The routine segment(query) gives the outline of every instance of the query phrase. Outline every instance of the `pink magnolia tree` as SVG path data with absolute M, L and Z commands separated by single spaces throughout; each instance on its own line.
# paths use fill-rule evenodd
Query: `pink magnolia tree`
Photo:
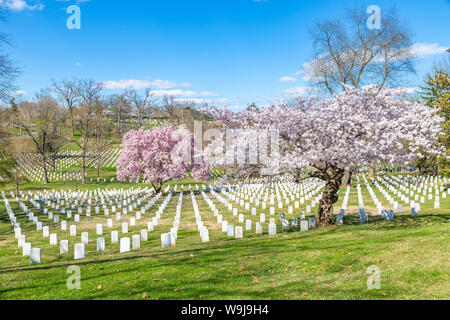
M 207 180 L 209 175 L 209 167 L 204 161 L 199 164 L 194 164 L 193 157 L 193 135 L 186 127 L 182 126 L 177 127 L 170 125 L 156 126 L 150 130 L 132 130 L 125 134 L 122 145 L 123 150 L 117 162 L 117 176 L 120 181 L 128 180 L 137 181 L 142 178 L 145 182 L 151 184 L 157 193 L 161 191 L 163 184 L 172 180 L 185 178 L 190 176 L 197 180 Z
M 316 218 L 318 227 L 324 227 L 330 224 L 333 211 L 333 205 L 338 199 L 338 194 L 345 172 L 361 166 L 368 166 L 374 163 L 398 165 L 408 165 L 424 151 L 431 154 L 439 154 L 441 149 L 436 138 L 440 129 L 438 124 L 442 121 L 433 110 L 421 104 L 407 101 L 400 90 L 386 89 L 381 91 L 373 85 L 361 89 L 347 88 L 347 90 L 329 100 L 316 103 L 298 98 L 295 104 L 286 104 L 282 102 L 277 106 L 273 106 L 260 110 L 252 109 L 237 113 L 233 113 L 228 110 L 204 109 L 208 114 L 227 123 L 244 128 L 255 128 L 279 131 L 280 163 L 281 167 L 292 172 L 297 181 L 308 178 L 319 178 L 325 182 L 325 187 Z

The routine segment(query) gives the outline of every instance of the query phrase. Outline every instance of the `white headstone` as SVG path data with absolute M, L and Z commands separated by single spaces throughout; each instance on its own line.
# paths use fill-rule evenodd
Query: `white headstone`
M 58 234 L 50 234 L 50 245 L 56 245 L 58 244 L 57 235 Z
M 260 215 L 260 221 L 261 223 L 265 223 L 266 221 L 265 215 L 266 214 L 262 213 Z
M 276 235 L 276 224 L 272 223 L 270 223 L 269 226 L 269 235 Z
M 21 235 L 19 236 L 18 237 L 18 247 L 21 248 L 22 248 L 25 242 L 26 242 L 26 238 L 25 235 Z
M 43 237 L 49 237 L 50 233 L 49 227 L 48 226 L 44 226 L 42 230 L 43 232 Z
M 111 243 L 118 243 L 119 241 L 119 235 L 118 231 L 112 231 L 111 234 Z
M 75 244 L 74 249 L 74 260 L 84 259 L 85 257 L 85 243 L 77 243 L 79 244 Z
M 236 226 L 235 229 L 235 238 L 238 239 L 242 239 L 243 237 L 243 228 L 240 226 Z
M 23 252 L 23 256 L 30 256 L 32 247 L 32 244 L 30 243 L 24 243 L 24 244 L 22 248 Z
M 41 263 L 41 249 L 39 248 L 32 248 L 30 252 L 30 263 L 33 264 L 37 264 Z
M 144 242 L 148 241 L 148 230 L 144 229 L 140 231 L 141 240 Z
M 252 220 L 246 220 L 246 231 L 248 231 L 252 229 Z
M 105 251 L 106 249 L 106 245 L 105 238 L 101 237 L 99 238 L 97 238 L 97 251 Z
M 130 252 L 130 238 L 128 237 L 124 237 L 120 239 L 120 253 Z
M 222 232 L 227 232 L 228 230 L 228 222 L 226 221 L 222 221 Z
M 209 242 L 209 232 L 207 228 L 205 227 L 203 227 L 200 231 L 201 241 L 204 242 Z
M 102 235 L 103 233 L 103 225 L 101 224 L 97 224 L 96 227 L 96 234 L 98 235 Z
M 76 225 L 72 225 L 69 227 L 70 231 L 70 236 L 76 236 L 77 232 L 76 231 Z
M 301 220 L 300 223 L 300 231 L 307 231 L 309 228 L 309 222 L 306 220 Z
M 171 245 L 171 240 L 170 233 L 163 233 L 165 234 L 161 234 L 161 243 L 162 247 L 170 247 Z
M 81 242 L 85 244 L 88 244 L 89 242 L 89 233 L 87 232 L 83 232 L 81 235 Z
M 263 224 L 261 222 L 257 222 L 256 225 L 256 234 L 262 234 L 263 232 Z
M 227 225 L 227 236 L 232 237 L 234 237 L 234 226 L 232 225 Z
M 133 235 L 132 238 L 132 250 L 138 249 L 140 248 L 140 244 L 141 238 L 140 240 L 140 235 Z
M 61 240 L 60 243 L 60 254 L 67 254 L 69 251 L 69 240 Z

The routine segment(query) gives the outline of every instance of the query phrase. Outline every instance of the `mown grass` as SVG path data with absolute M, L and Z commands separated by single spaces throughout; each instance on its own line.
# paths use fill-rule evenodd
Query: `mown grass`
M 229 239 L 217 229 L 214 216 L 199 193 L 195 194 L 204 223 L 210 230 L 210 242 L 203 244 L 195 227 L 195 218 L 189 193 L 185 193 L 179 234 L 176 247 L 160 249 L 160 234 L 168 231 L 174 219 L 177 193 L 172 199 L 154 232 L 149 232 L 149 241 L 141 245 L 141 249 L 124 254 L 119 254 L 119 246 L 109 244 L 109 231 L 104 225 L 107 251 L 99 254 L 95 250 L 95 223 L 106 223 L 104 215 L 82 219 L 83 227 L 89 231 L 90 239 L 85 260 L 73 261 L 73 244 L 79 241 L 79 232 L 75 241 L 62 231 L 58 231 L 58 240 L 66 238 L 70 241 L 70 254 L 61 257 L 58 246 L 51 247 L 31 225 L 25 223 L 24 216 L 15 203 L 11 202 L 14 211 L 25 228 L 24 232 L 34 245 L 43 248 L 43 264 L 30 266 L 28 258 L 23 258 L 6 215 L 4 205 L 0 203 L 0 299 L 244 299 L 450 299 L 450 273 L 449 236 L 450 198 L 441 201 L 441 209 L 435 210 L 429 204 L 423 205 L 419 218 L 412 218 L 408 212 L 396 216 L 395 221 L 385 221 L 377 216 L 369 216 L 369 224 L 361 225 L 356 216 L 346 217 L 345 225 L 304 232 L 292 231 L 284 234 L 279 227 L 277 236 L 267 236 L 267 224 L 261 236 L 245 230 L 243 240 Z M 66 283 L 69 276 L 67 269 L 71 264 L 81 267 L 81 290 L 68 290 Z M 381 269 L 381 290 L 367 290 L 367 268 L 374 265 Z M 237 218 L 215 202 L 220 211 L 229 222 L 237 224 Z M 151 218 L 165 197 L 162 197 L 146 215 L 145 219 Z M 129 237 L 145 227 L 143 223 L 130 229 Z M 89 190 L 106 186 L 94 183 L 88 185 Z M 106 184 L 119 189 L 123 184 Z M 367 189 L 363 186 L 363 196 L 368 197 Z M 61 186 L 50 185 L 47 189 L 57 189 Z M 115 222 L 114 229 L 120 230 L 119 224 Z M 365 199 L 366 206 L 370 208 L 370 201 Z M 64 185 L 68 189 L 76 189 L 71 185 Z

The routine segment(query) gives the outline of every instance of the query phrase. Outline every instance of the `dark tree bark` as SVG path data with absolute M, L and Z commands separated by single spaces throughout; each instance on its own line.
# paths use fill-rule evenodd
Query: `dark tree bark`
M 331 177 L 326 181 L 326 185 L 322 197 L 320 201 L 319 208 L 316 219 L 316 225 L 320 228 L 328 227 L 332 222 L 333 204 L 337 202 L 339 198 L 338 194 L 342 181 L 343 173 L 338 173 Z
M 369 169 L 370 175 L 371 178 L 375 178 L 376 172 L 375 165 L 373 164 L 371 165 L 369 165 Z
M 319 203 L 319 208 L 316 217 L 316 226 L 319 228 L 325 228 L 331 225 L 332 221 L 333 208 L 333 204 L 337 202 L 339 198 L 338 195 L 342 182 L 343 178 L 346 173 L 346 171 L 328 163 L 321 163 L 323 164 L 318 164 L 312 167 L 310 172 L 303 173 L 299 171 L 294 173 L 294 178 L 297 183 L 308 178 L 317 178 L 325 181 L 325 188 Z
M 352 177 L 353 173 L 350 169 L 349 171 L 346 171 L 344 176 L 343 179 L 342 186 L 346 187 L 349 186 L 351 187 L 352 185 Z
M 46 159 L 46 157 L 44 153 L 42 156 L 42 165 L 43 167 L 45 184 L 49 184 L 48 173 Z

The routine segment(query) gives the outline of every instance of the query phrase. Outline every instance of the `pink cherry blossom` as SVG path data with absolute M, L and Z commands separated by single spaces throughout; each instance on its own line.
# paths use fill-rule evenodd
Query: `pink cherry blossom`
M 125 134 L 122 145 L 123 150 L 117 162 L 117 176 L 120 181 L 128 180 L 137 181 L 142 177 L 148 183 L 152 184 L 156 191 L 160 191 L 164 183 L 176 179 L 186 178 L 190 174 L 196 179 L 207 180 L 210 168 L 204 162 L 200 165 L 193 165 L 192 156 L 193 134 L 184 126 L 175 127 L 171 125 L 156 126 L 150 130 L 142 130 L 137 131 L 133 130 Z

